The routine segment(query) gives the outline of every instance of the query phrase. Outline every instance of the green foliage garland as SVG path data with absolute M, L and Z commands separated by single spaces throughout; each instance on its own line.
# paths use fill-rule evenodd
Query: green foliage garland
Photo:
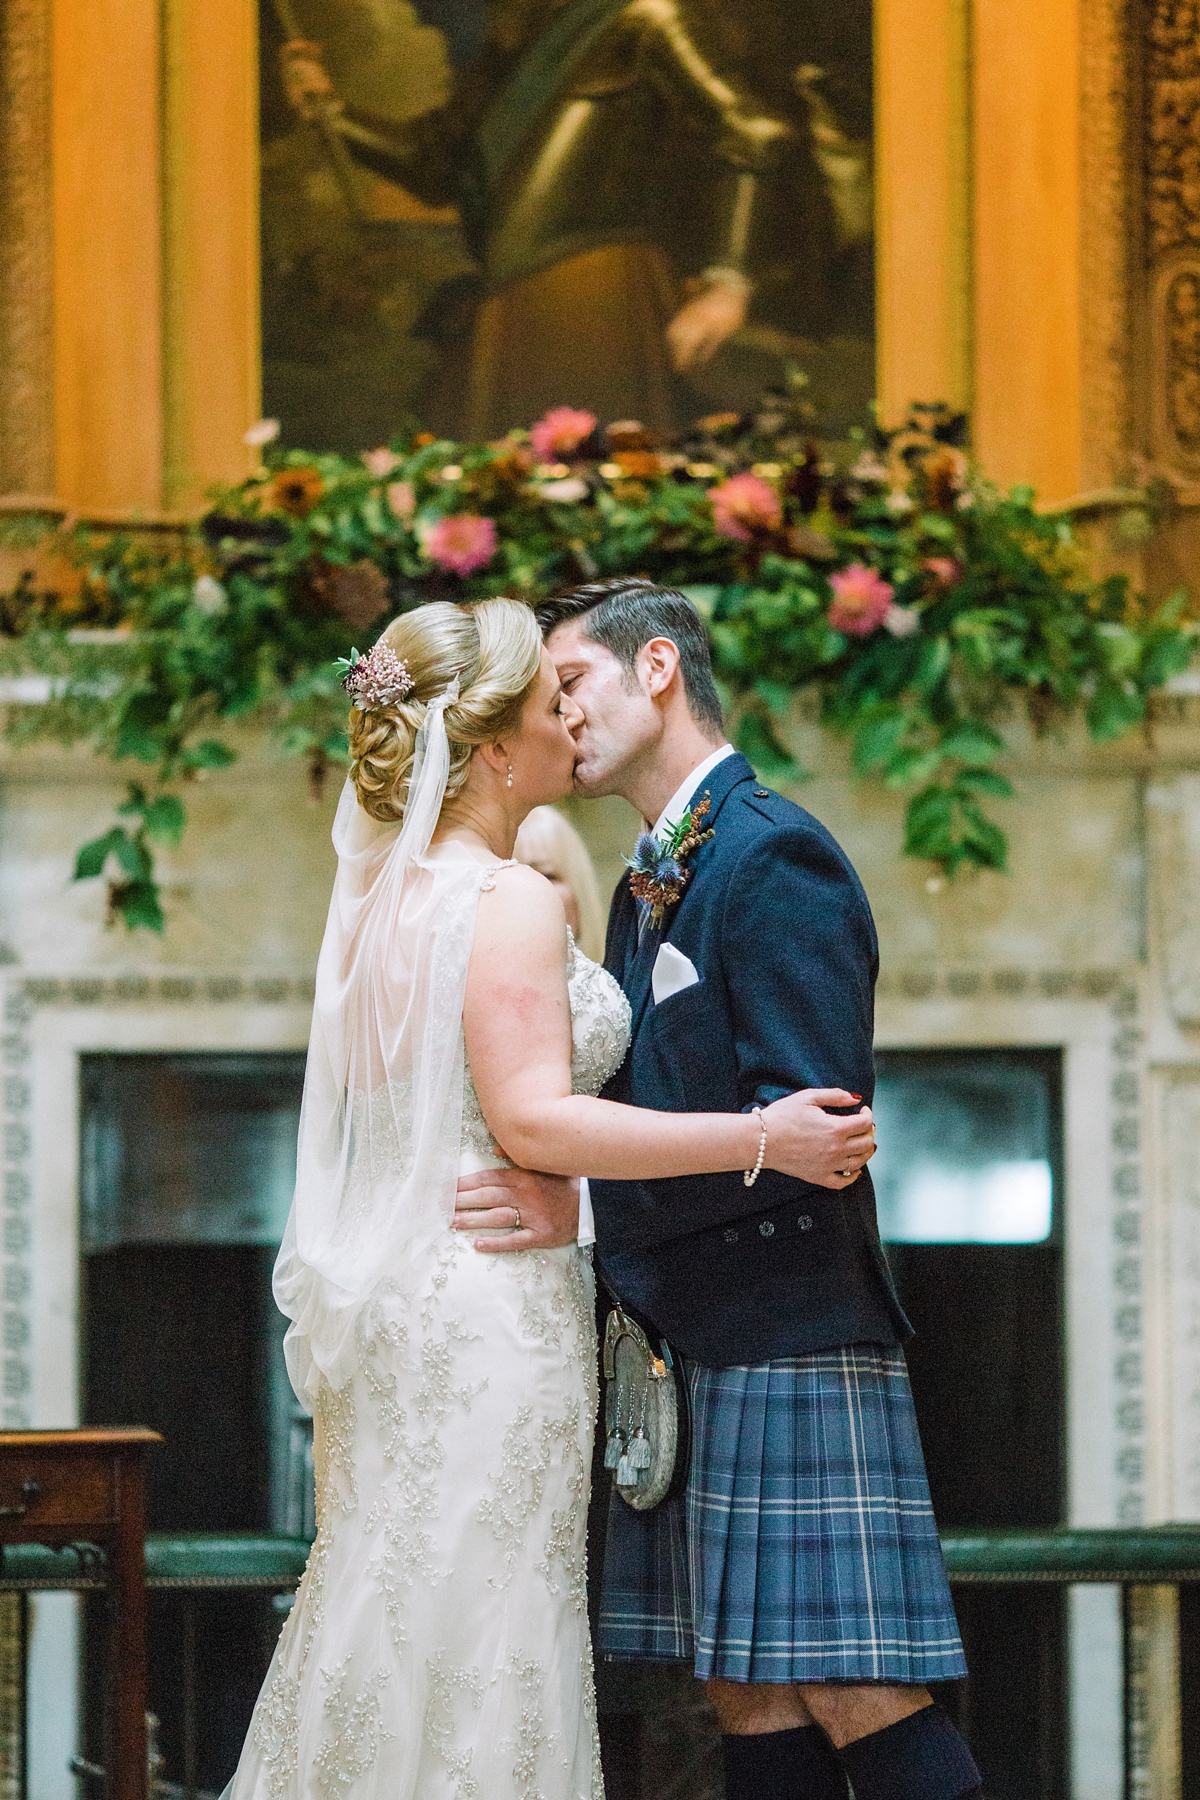
M 1082 710 L 1094 741 L 1115 738 L 1145 718 L 1147 697 L 1190 661 L 1196 634 L 1181 593 L 1151 608 L 1119 577 L 1093 582 L 1066 519 L 1038 514 L 1028 488 L 1000 495 L 973 469 L 959 446 L 965 423 L 942 407 L 919 408 L 901 433 L 866 432 L 838 454 L 817 447 L 799 378 L 751 419 L 717 415 L 669 450 L 634 423 L 599 430 L 590 416 L 561 409 L 496 445 L 463 445 L 409 434 L 360 460 L 273 449 L 254 478 L 213 495 L 211 509 L 186 533 L 60 529 L 53 541 L 81 566 L 78 592 L 40 593 L 29 576 L 0 601 L 0 673 L 48 677 L 46 700 L 7 707 L 9 741 L 88 741 L 114 758 L 155 767 L 158 797 L 132 782 L 119 825 L 78 852 L 76 879 L 109 875 L 111 911 L 130 927 L 163 928 L 151 845 L 179 842 L 185 811 L 173 786 L 235 759 L 221 728 L 252 715 L 267 716 L 316 772 L 346 759 L 345 701 L 332 660 L 373 639 L 390 617 L 432 598 L 468 601 L 501 591 L 534 600 L 567 584 L 632 572 L 688 589 L 708 620 L 716 665 L 741 747 L 764 777 L 791 782 L 803 777 L 776 728 L 797 689 L 816 688 L 823 723 L 851 738 L 855 773 L 910 792 L 903 849 L 952 876 L 962 867 L 1005 869 L 1006 839 L 984 805 L 1013 791 L 995 765 L 1006 749 L 996 725 L 1021 708 L 1040 732 Z

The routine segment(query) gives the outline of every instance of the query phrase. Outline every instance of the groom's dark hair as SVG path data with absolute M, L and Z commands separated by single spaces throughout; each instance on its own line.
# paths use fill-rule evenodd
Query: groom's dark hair
M 709 644 L 702 618 L 692 601 L 678 590 L 658 586 L 644 578 L 620 577 L 575 587 L 540 603 L 534 611 L 545 639 L 560 625 L 580 618 L 587 636 L 609 650 L 632 676 L 640 649 L 654 638 L 668 638 L 677 645 L 680 657 L 680 671 L 689 709 L 697 723 L 719 732 L 723 727 L 721 703 L 714 682 Z

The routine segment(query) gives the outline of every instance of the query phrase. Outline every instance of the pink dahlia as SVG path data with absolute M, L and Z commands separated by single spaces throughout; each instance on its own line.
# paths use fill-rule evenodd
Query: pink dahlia
M 553 461 L 572 454 L 591 434 L 597 423 L 596 417 L 589 412 L 564 406 L 550 410 L 530 428 L 530 441 L 534 452 L 542 461 Z
M 956 583 L 964 573 L 963 566 L 955 557 L 928 557 L 921 562 L 921 568 L 933 577 L 935 585 L 948 588 Z
M 440 567 L 466 577 L 491 561 L 497 549 L 496 525 L 492 519 L 472 514 L 448 514 L 430 526 L 423 535 L 423 547 L 427 556 Z
M 846 634 L 865 637 L 883 623 L 893 603 L 893 587 L 882 579 L 875 570 L 861 563 L 855 563 L 828 578 L 835 597 L 828 615 L 830 624 L 837 630 Z
M 781 503 L 776 489 L 765 478 L 744 472 L 732 477 L 709 491 L 715 526 L 718 534 L 745 542 L 751 541 L 758 533 L 778 530 L 782 522 Z

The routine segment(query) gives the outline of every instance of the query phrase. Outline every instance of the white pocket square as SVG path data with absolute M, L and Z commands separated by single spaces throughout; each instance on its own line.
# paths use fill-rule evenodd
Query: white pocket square
M 652 972 L 652 991 L 654 1003 L 658 1005 L 671 996 L 700 981 L 700 976 L 688 957 L 667 942 L 660 945 Z

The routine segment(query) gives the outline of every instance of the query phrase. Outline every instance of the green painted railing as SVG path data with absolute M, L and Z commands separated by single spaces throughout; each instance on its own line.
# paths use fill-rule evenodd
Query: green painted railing
M 942 1544 L 950 1580 L 955 1583 L 1096 1582 L 1142 1585 L 1200 1581 L 1200 1525 L 1169 1525 L 1147 1528 L 1085 1529 L 1068 1528 L 1014 1529 L 943 1533 Z M 284 1591 L 297 1585 L 311 1548 L 305 1539 L 249 1533 L 150 1535 L 146 1541 L 146 1579 L 150 1588 L 247 1587 Z M 104 1586 L 104 1555 L 90 1546 L 56 1552 L 34 1544 L 5 1547 L 0 1565 L 0 1588 L 45 1589 L 55 1588 L 94 1589 Z
M 1184 1723 L 1196 1701 L 1180 1658 L 1179 1605 L 1160 1589 L 1200 1583 L 1200 1525 L 1169 1525 L 1150 1528 L 947 1531 L 941 1539 L 951 1583 L 1112 1583 L 1124 1588 L 1125 1728 L 1125 1793 L 1128 1800 L 1170 1794 L 1182 1800 L 1200 1800 L 1200 1771 Z M 195 1630 L 186 1625 L 203 1590 L 255 1589 L 283 1594 L 295 1589 L 311 1551 L 306 1539 L 250 1533 L 150 1535 L 145 1542 L 147 1587 L 191 1591 L 184 1609 L 184 1684 L 194 1696 L 197 1680 Z M 103 1553 L 86 1544 L 58 1552 L 35 1545 L 6 1546 L 0 1558 L 0 1590 L 101 1589 L 105 1586 Z M 1163 1662 L 1150 1641 L 1160 1643 L 1163 1619 L 1174 1643 L 1174 1678 L 1162 1680 Z M 185 1707 L 184 1768 L 195 1768 L 194 1709 Z M 196 1792 L 189 1776 L 177 1794 L 188 1800 L 213 1800 Z
M 1138 1585 L 1200 1581 L 1200 1525 L 1167 1525 L 1147 1528 L 1065 1528 L 1013 1529 L 942 1533 L 942 1545 L 951 1582 L 1050 1582 L 1054 1583 L 1103 1582 Z

